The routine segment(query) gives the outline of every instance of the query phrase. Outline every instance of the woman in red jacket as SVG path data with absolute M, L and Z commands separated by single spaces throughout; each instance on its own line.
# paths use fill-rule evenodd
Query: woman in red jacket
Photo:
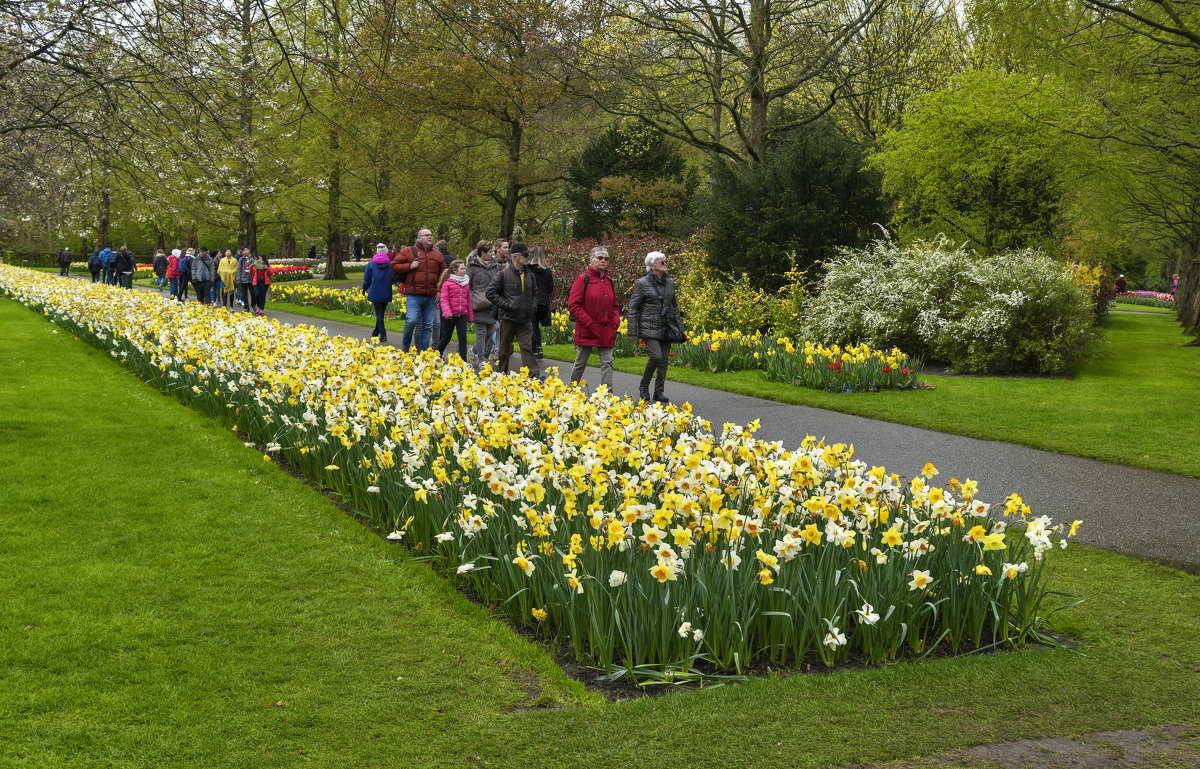
M 270 276 L 270 267 L 269 262 L 265 256 L 260 254 L 256 259 L 251 262 L 250 267 L 254 314 L 265 315 L 265 306 L 271 281 Z
M 604 247 L 596 246 L 589 252 L 589 268 L 575 279 L 569 294 L 568 309 L 575 321 L 574 341 L 577 350 L 571 377 L 571 383 L 579 382 L 582 378 L 593 348 L 599 353 L 601 372 L 600 382 L 611 391 L 613 376 L 613 350 L 620 321 L 620 312 L 613 281 L 608 271 L 609 252 Z

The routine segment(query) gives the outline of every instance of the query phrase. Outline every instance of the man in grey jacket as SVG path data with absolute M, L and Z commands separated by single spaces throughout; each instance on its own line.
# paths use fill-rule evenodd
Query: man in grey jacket
M 197 301 L 203 304 L 207 304 L 211 302 L 210 290 L 213 282 L 216 278 L 216 264 L 209 254 L 207 249 L 202 247 L 199 252 L 193 260 L 191 271 L 191 280 L 197 291 Z
M 250 311 L 250 289 L 252 281 L 250 270 L 251 257 L 249 247 L 244 247 L 239 251 L 237 273 L 237 292 L 239 297 L 239 301 L 246 311 Z
M 539 364 L 533 349 L 533 330 L 532 326 L 536 305 L 534 276 L 525 269 L 528 258 L 528 247 L 523 243 L 514 243 L 511 248 L 510 263 L 493 278 L 486 292 L 487 300 L 497 309 L 499 330 L 498 349 L 498 372 L 507 373 L 512 344 L 515 337 L 519 347 L 523 365 L 533 378 L 540 378 Z

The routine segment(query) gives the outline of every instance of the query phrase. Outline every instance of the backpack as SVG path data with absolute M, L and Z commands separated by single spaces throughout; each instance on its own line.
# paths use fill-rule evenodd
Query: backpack
M 179 258 L 177 265 L 177 270 L 179 273 L 181 278 L 190 278 L 191 269 L 194 256 L 185 254 Z
M 87 260 L 87 267 L 90 272 L 99 272 L 103 266 L 102 261 L 99 254 L 94 254 Z
M 586 292 L 588 288 L 590 281 L 590 274 L 586 270 L 582 275 L 584 278 L 584 284 L 583 293 L 585 299 L 586 297 Z M 577 321 L 573 314 L 569 314 L 567 319 L 573 324 L 577 322 Z

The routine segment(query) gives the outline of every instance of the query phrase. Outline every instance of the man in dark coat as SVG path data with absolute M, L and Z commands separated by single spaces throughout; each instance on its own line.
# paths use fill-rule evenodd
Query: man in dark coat
M 60 276 L 64 277 L 68 277 L 68 270 L 71 263 L 71 256 L 69 247 L 65 247 L 58 253 L 57 263 L 60 269 Z
M 539 365 L 533 347 L 533 333 L 532 326 L 536 308 L 536 289 L 534 277 L 526 268 L 528 249 L 524 243 L 513 243 L 510 253 L 509 265 L 499 272 L 489 285 L 486 295 L 489 302 L 497 309 L 499 321 L 499 334 L 498 343 L 499 357 L 497 370 L 507 374 L 512 343 L 515 338 L 519 347 L 523 365 L 534 379 L 540 377 Z

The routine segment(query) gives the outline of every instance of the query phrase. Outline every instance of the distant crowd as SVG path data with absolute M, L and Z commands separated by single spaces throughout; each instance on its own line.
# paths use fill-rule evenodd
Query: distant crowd
M 439 329 L 437 348 L 442 355 L 457 333 L 457 354 L 477 368 L 494 359 L 498 371 L 508 373 L 514 340 L 521 355 L 521 364 L 531 377 L 541 377 L 542 329 L 551 325 L 550 298 L 554 289 L 554 275 L 541 248 L 503 239 L 479 242 L 464 261 L 450 257 L 445 240 L 434 244 L 431 230 L 421 229 L 414 244 L 395 250 L 380 242 L 364 270 L 362 289 L 374 308 L 376 320 L 371 336 L 387 343 L 386 312 L 398 291 L 405 297 L 405 321 L 400 348 L 424 351 L 432 345 L 434 329 Z M 201 248 L 155 252 L 152 267 L 159 290 L 184 303 L 192 290 L 197 302 L 264 314 L 271 283 L 269 259 L 243 248 L 239 251 Z M 667 257 L 655 250 L 644 258 L 647 275 L 634 284 L 626 312 L 627 335 L 641 340 L 649 355 L 639 389 L 641 400 L 667 402 L 665 383 L 671 344 L 685 341 L 687 337 L 676 299 L 674 281 L 667 274 Z M 567 303 L 574 330 L 576 353 L 570 381 L 579 383 L 594 349 L 600 358 L 601 383 L 612 389 L 612 359 L 622 315 L 609 267 L 610 253 L 600 245 L 589 252 L 589 267 L 573 279 Z M 117 251 L 98 248 L 86 262 L 93 281 L 131 288 L 137 263 L 124 245 Z M 64 249 L 58 260 L 64 277 L 70 264 L 69 250 Z M 475 325 L 475 342 L 468 353 L 467 333 L 470 322 Z M 360 240 L 355 238 L 355 256 L 363 254 Z

